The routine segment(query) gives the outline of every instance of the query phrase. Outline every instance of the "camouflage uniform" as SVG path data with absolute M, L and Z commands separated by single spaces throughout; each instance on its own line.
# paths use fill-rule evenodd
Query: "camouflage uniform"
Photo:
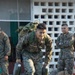
M 70 75 L 71 75 L 73 70 L 73 56 L 74 58 L 73 53 L 73 45 L 72 41 L 73 43 L 73 38 L 72 34 L 68 32 L 67 34 L 61 33 L 59 37 L 58 36 L 56 44 L 58 48 L 60 48 L 59 60 L 58 61 L 58 72 L 63 71 L 64 71 L 65 68 Z
M 8 36 L 2 31 L 0 31 L 0 71 L 2 68 L 2 73 L 3 71 L 2 75 L 9 75 L 8 70 L 8 60 L 6 60 L 3 58 L 7 55 L 8 56 L 9 55 L 11 51 L 9 50 L 11 50 L 11 46 L 10 45 Z
M 45 59 L 44 58 L 45 63 L 47 63 L 48 64 L 50 60 L 52 53 L 52 41 L 50 37 L 48 36 L 50 35 L 45 34 L 45 36 L 42 42 L 39 42 L 35 35 L 35 32 L 34 31 L 26 35 L 22 38 L 21 39 L 18 43 L 16 48 L 17 50 L 16 54 L 17 52 L 16 56 L 17 54 L 16 58 L 19 59 L 20 59 L 20 55 L 22 52 L 24 67 L 25 71 L 25 75 L 34 75 L 35 71 L 37 75 L 43 75 L 41 74 L 42 72 L 42 66 L 43 58 L 42 60 L 43 53 L 41 51 L 42 47 L 43 49 L 46 44 L 46 48 Z

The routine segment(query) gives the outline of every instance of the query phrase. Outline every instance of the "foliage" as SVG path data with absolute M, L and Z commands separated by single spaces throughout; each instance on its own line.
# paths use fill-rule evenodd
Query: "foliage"
M 20 26 L 17 30 L 18 34 L 19 32 L 19 37 L 23 37 L 23 36 L 32 31 L 35 31 L 36 27 L 38 24 L 39 23 L 33 23 L 31 22 L 29 23 L 24 26 Z

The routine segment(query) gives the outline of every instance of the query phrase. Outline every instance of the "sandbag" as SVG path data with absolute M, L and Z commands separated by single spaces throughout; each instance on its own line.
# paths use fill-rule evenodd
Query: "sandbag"
M 61 71 L 60 73 L 59 71 L 57 75 L 71 75 L 67 73 L 69 72 L 65 71 Z

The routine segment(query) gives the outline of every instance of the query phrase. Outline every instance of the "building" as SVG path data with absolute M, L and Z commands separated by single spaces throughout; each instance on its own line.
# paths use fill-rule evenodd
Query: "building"
M 53 39 L 53 54 L 52 59 L 50 65 L 50 67 L 57 68 L 57 64 L 59 52 L 61 50 L 57 49 L 56 48 L 55 43 L 56 39 L 61 32 L 61 24 L 63 23 L 67 23 L 69 26 L 69 31 L 73 33 L 74 33 L 75 27 L 75 0 L 0 0 L 0 25 L 4 31 L 8 34 L 11 39 L 11 40 L 13 47 L 15 47 L 17 43 L 18 39 L 18 34 L 15 32 L 19 25 L 20 26 L 24 25 L 30 22 L 38 21 L 41 22 L 46 23 L 47 27 L 47 32 Z

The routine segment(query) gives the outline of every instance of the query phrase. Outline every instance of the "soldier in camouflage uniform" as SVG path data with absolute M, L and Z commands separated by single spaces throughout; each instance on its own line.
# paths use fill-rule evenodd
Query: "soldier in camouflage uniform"
M 9 75 L 8 70 L 8 56 L 9 56 L 11 51 L 11 47 L 10 44 L 9 39 L 6 33 L 1 30 L 1 27 L 0 30 L 0 75 Z
M 38 24 L 38 25 L 35 31 L 33 31 L 30 33 L 26 35 L 22 38 L 21 39 L 18 43 L 16 49 L 17 53 L 16 51 L 16 60 L 17 58 L 16 62 L 20 62 L 20 55 L 22 52 L 23 61 L 25 72 L 25 74 L 23 75 L 34 75 L 35 71 L 36 73 L 36 75 L 42 75 L 42 67 L 43 67 L 47 66 L 50 61 L 50 60 L 52 53 L 52 41 L 50 36 L 49 35 L 48 36 L 46 32 L 46 28 L 45 24 L 42 23 Z M 44 61 L 45 61 L 44 65 L 42 65 L 43 59 L 42 58 L 43 54 L 41 50 L 42 49 L 43 49 L 46 48 L 45 57 Z
M 68 25 L 66 24 L 62 24 L 62 32 L 58 38 L 57 39 L 56 44 L 59 49 L 60 47 L 60 51 L 58 63 L 58 73 L 60 73 L 62 71 L 66 70 L 67 71 L 69 75 L 72 75 L 73 67 L 73 57 L 74 59 L 73 52 L 73 45 L 72 41 L 73 43 L 73 38 L 72 34 L 68 32 Z M 65 73 L 64 75 L 66 75 Z

